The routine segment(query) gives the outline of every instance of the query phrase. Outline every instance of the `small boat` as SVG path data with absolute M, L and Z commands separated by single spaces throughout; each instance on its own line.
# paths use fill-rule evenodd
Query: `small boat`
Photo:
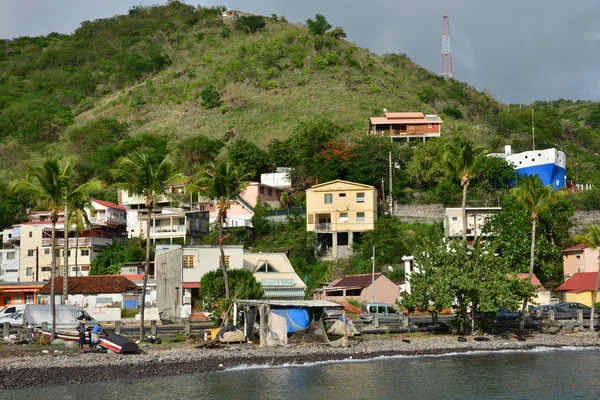
M 119 354 L 140 354 L 141 351 L 136 343 L 113 332 L 105 331 L 99 335 L 99 341 L 98 345 L 103 348 L 107 349 Z M 56 338 L 65 341 L 78 343 L 79 339 L 78 331 L 57 331 Z M 50 342 L 52 334 L 51 330 L 43 330 L 39 329 L 33 334 L 43 337 L 45 341 Z M 89 346 L 90 340 L 89 331 L 85 338 L 84 346 Z

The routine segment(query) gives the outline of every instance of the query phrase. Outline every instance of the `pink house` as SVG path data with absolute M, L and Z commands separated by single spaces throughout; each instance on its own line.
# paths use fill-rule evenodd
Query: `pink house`
M 363 302 L 371 302 L 374 288 L 374 301 L 378 303 L 384 303 L 393 305 L 398 297 L 400 291 L 398 285 L 381 273 L 377 273 L 373 284 L 372 274 L 351 275 L 337 280 L 333 282 L 328 286 L 321 289 L 315 293 L 315 299 L 319 299 L 340 302 L 349 299 L 354 299 Z
M 227 215 L 226 227 L 251 226 L 250 221 L 254 213 L 254 208 L 258 202 L 270 204 L 278 204 L 281 196 L 282 190 L 268 185 L 256 182 L 250 182 L 238 200 L 231 202 Z M 218 208 L 215 201 L 204 199 L 199 199 L 198 207 L 200 211 L 209 211 L 210 221 L 214 222 L 218 215 Z

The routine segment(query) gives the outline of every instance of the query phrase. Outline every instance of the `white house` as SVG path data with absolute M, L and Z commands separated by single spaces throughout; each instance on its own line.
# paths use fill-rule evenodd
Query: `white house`
M 298 275 L 297 275 L 287 257 L 284 253 L 245 253 L 243 256 L 244 269 L 248 270 L 253 273 L 254 277 L 262 286 L 264 293 L 263 298 L 272 299 L 303 299 L 305 295 L 306 285 Z

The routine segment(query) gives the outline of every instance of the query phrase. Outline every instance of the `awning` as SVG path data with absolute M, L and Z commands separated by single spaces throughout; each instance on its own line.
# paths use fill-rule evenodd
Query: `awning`
M 183 288 L 188 289 L 195 289 L 199 288 L 199 282 L 183 282 L 182 285 Z
M 304 298 L 305 294 L 303 289 L 291 290 L 275 290 L 265 289 L 263 298 Z

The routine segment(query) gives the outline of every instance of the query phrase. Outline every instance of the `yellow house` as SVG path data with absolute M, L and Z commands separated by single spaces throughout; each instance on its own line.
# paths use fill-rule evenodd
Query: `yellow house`
M 319 243 L 319 254 L 323 256 L 337 258 L 350 256 L 353 240 L 362 232 L 374 229 L 377 218 L 377 190 L 373 186 L 340 180 L 335 180 L 313 186 L 306 191 L 307 223 L 307 230 L 317 232 Z
M 561 300 L 565 302 L 578 302 L 591 307 L 592 303 L 594 289 L 596 282 L 598 272 L 576 272 L 560 286 L 556 289 L 561 295 Z

